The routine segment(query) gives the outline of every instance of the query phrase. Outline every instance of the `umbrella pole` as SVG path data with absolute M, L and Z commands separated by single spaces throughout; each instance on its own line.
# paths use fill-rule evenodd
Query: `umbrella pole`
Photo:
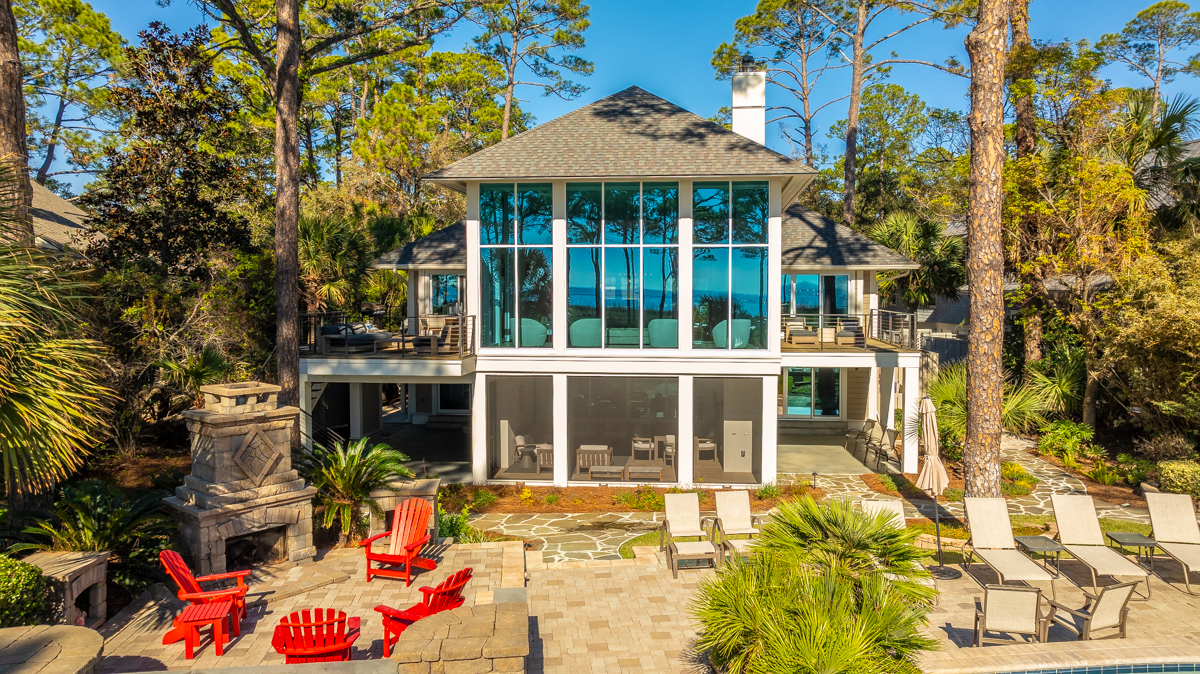
M 938 564 L 939 571 L 944 569 L 942 551 L 942 547 L 940 539 L 940 509 L 939 509 L 936 495 L 934 495 L 933 504 L 934 502 L 935 518 L 935 528 L 939 565 Z

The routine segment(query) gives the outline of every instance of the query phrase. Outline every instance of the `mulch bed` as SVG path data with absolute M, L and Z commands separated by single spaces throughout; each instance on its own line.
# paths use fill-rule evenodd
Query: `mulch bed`
M 519 485 L 492 485 L 476 487 L 465 487 L 456 491 L 443 490 L 441 495 L 443 506 L 448 512 L 459 512 L 464 505 L 470 504 L 472 513 L 530 514 L 541 513 L 597 513 L 646 511 L 646 509 L 619 504 L 614 498 L 617 494 L 633 492 L 637 489 L 653 489 L 659 494 L 665 494 L 668 489 L 641 484 L 632 484 L 620 487 L 572 487 L 524 486 Z M 805 486 L 792 489 L 781 485 L 781 497 L 774 499 L 760 499 L 750 490 L 752 510 L 764 511 L 774 507 L 781 500 L 798 498 L 806 493 L 819 500 L 827 495 L 821 490 Z M 486 505 L 474 505 L 472 496 L 478 490 L 485 490 L 497 496 L 495 501 Z M 705 510 L 714 508 L 713 490 L 695 489 L 701 496 L 701 509 Z M 522 489 L 529 489 L 531 498 L 521 500 Z M 546 503 L 545 498 L 553 494 L 559 498 L 553 503 Z
M 81 472 L 81 477 L 88 479 L 105 479 L 113 482 L 122 489 L 135 491 L 155 488 L 155 478 L 159 478 L 160 483 L 176 469 L 183 475 L 190 474 L 191 466 L 190 451 L 186 448 L 181 451 L 158 448 L 149 448 L 132 457 L 125 457 L 115 454 L 109 454 L 92 457 Z M 163 483 L 162 488 L 168 487 Z
M 892 490 L 886 489 L 880 480 L 878 474 L 869 473 L 859 476 L 869 489 L 877 493 L 914 500 L 929 500 L 929 495 L 915 487 L 915 482 L 918 474 L 907 473 L 903 474 L 904 481 L 899 480 L 897 475 L 891 475 L 898 484 L 899 490 Z M 948 467 L 951 478 L 947 488 L 964 489 L 964 482 L 962 478 L 955 475 Z M 948 502 L 943 496 L 937 500 L 941 503 Z
M 1147 508 L 1145 498 L 1131 487 L 1124 484 L 1105 485 L 1097 483 L 1078 471 L 1065 467 L 1059 458 L 1051 455 L 1038 454 L 1035 450 L 1031 449 L 1026 452 L 1062 469 L 1069 474 L 1083 482 L 1089 495 L 1103 502 L 1116 505 L 1127 505 L 1142 508 Z

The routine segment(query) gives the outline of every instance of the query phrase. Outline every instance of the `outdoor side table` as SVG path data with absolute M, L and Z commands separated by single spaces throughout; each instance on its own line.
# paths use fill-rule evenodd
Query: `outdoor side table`
M 223 656 L 223 645 L 228 641 L 227 625 L 230 620 L 233 607 L 232 602 L 218 602 L 214 603 L 191 605 L 185 608 L 178 620 L 185 628 L 185 659 L 193 659 L 194 651 L 199 642 L 199 629 L 206 625 L 211 625 L 216 656 Z
M 1054 574 L 1055 579 L 1060 576 L 1061 553 L 1066 550 L 1061 544 L 1045 536 L 1017 536 L 1015 539 L 1016 545 L 1027 553 L 1042 553 L 1043 557 L 1042 561 L 1045 569 L 1049 571 L 1048 560 L 1050 552 L 1055 554 L 1056 563 Z
M 107 619 L 107 596 L 106 585 L 107 563 L 110 553 L 104 552 L 38 552 L 22 560 L 40 568 L 44 576 L 48 579 L 52 591 L 53 621 L 61 624 L 78 625 L 97 628 Z M 77 599 L 86 592 L 88 596 L 88 608 L 86 614 L 76 607 Z
M 1121 546 L 1134 548 L 1138 550 L 1137 557 L 1145 556 L 1149 561 L 1148 565 L 1139 563 L 1153 573 L 1154 552 L 1157 547 L 1156 541 L 1140 533 L 1128 532 L 1110 532 L 1105 533 L 1110 542 Z

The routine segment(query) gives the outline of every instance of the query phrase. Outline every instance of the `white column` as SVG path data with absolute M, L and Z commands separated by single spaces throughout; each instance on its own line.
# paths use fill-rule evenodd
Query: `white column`
M 761 440 L 761 483 L 775 482 L 777 478 L 777 461 L 778 443 L 777 422 L 778 418 L 777 411 L 778 377 L 763 377 L 763 416 Z
M 895 428 L 894 413 L 895 388 L 894 384 L 897 367 L 881 367 L 880 372 L 879 392 L 880 398 L 879 420 L 883 428 Z
M 478 483 L 488 480 L 487 433 L 487 377 L 481 374 L 476 376 L 475 384 L 472 388 L 473 392 L 471 411 L 471 451 L 472 481 Z
M 879 376 L 882 368 L 873 365 L 870 369 L 868 384 L 867 407 L 867 418 L 879 420 L 880 416 L 880 406 L 879 402 L 880 392 Z
M 311 385 L 306 374 L 301 373 L 299 380 L 299 407 L 306 413 L 301 415 L 302 431 L 302 440 L 308 449 L 312 449 L 311 441 L 313 429 L 312 420 L 312 416 L 313 410 Z
M 682 179 L 679 183 L 679 220 L 678 303 L 679 347 L 685 353 L 692 351 L 692 245 L 693 223 L 692 181 Z M 690 457 L 691 440 L 689 436 L 687 450 Z M 682 444 L 677 447 L 680 456 L 682 452 Z M 679 440 L 682 441 L 682 430 Z
M 568 411 L 567 374 L 553 374 L 553 417 L 554 421 L 553 434 L 554 454 L 553 481 L 555 486 L 566 486 L 569 479 L 570 472 L 567 417 Z
M 693 392 L 694 378 L 690 376 L 679 376 L 678 431 L 676 449 L 676 464 L 677 478 L 680 484 L 691 485 L 694 479 L 693 452 L 694 445 L 693 412 Z M 690 329 L 688 338 L 690 346 Z
M 419 328 L 416 318 L 420 313 L 419 303 L 420 281 L 420 274 L 418 270 L 410 269 L 407 273 L 407 314 L 410 319 L 408 326 L 408 331 L 410 335 L 416 335 Z
M 782 208 L 782 179 L 772 179 L 770 183 L 769 196 L 768 248 L 768 276 L 767 287 L 768 291 L 767 322 L 765 329 L 768 349 L 773 356 L 778 356 L 781 352 L 781 313 L 782 293 L 781 289 L 782 267 L 781 255 L 782 247 Z M 773 403 L 770 409 L 774 412 L 775 407 Z M 773 412 L 772 419 L 777 418 Z
M 478 348 L 482 328 L 481 321 L 480 263 L 479 210 L 479 182 L 467 182 L 465 204 L 466 216 L 465 220 L 467 252 L 467 270 L 466 315 L 476 316 L 475 347 Z
M 568 293 L 568 264 L 566 244 L 567 234 L 566 209 L 566 182 L 557 180 L 552 186 L 553 220 L 552 239 L 553 243 L 552 256 L 553 271 L 552 276 L 553 309 L 552 320 L 552 343 L 555 353 L 566 354 L 568 332 L 567 315 Z
M 363 415 L 362 384 L 358 382 L 349 382 L 349 439 L 358 439 L 362 437 L 363 423 Z
M 905 367 L 904 372 L 903 413 L 904 424 L 903 431 L 903 450 L 902 455 L 903 473 L 916 473 L 918 466 L 918 427 L 919 423 L 918 406 L 920 391 L 920 385 L 919 381 L 920 371 L 919 367 Z

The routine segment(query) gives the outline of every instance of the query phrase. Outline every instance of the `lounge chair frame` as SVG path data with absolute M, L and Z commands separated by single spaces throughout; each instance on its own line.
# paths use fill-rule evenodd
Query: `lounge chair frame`
M 1196 566 L 1196 560 L 1200 558 L 1200 524 L 1197 524 L 1195 506 L 1190 496 L 1185 494 L 1151 493 L 1145 494 L 1151 516 L 1152 535 L 1157 547 L 1168 556 L 1181 564 L 1186 592 L 1193 595 L 1197 594 L 1191 589 L 1189 576 L 1192 571 L 1200 572 L 1200 566 Z M 1185 555 L 1185 551 L 1193 554 Z
M 1087 566 L 1092 576 L 1093 594 L 1098 595 L 1101 589 L 1098 583 L 1098 576 L 1107 575 L 1114 577 L 1139 575 L 1143 577 L 1147 590 L 1144 598 L 1134 601 L 1149 601 L 1152 596 L 1152 589 L 1149 570 L 1129 560 L 1115 550 L 1106 545 L 1095 510 L 1094 502 L 1090 496 L 1071 494 L 1052 494 L 1051 499 L 1054 510 L 1058 532 L 1055 539 L 1064 546 L 1073 559 Z M 1103 557 L 1112 556 L 1119 558 L 1133 569 L 1141 570 L 1139 573 L 1122 574 L 1098 573 L 1097 568 L 1079 553 L 1086 551 L 1094 551 Z M 1072 521 L 1069 517 L 1083 518 Z M 1064 522 L 1070 525 L 1064 527 Z

